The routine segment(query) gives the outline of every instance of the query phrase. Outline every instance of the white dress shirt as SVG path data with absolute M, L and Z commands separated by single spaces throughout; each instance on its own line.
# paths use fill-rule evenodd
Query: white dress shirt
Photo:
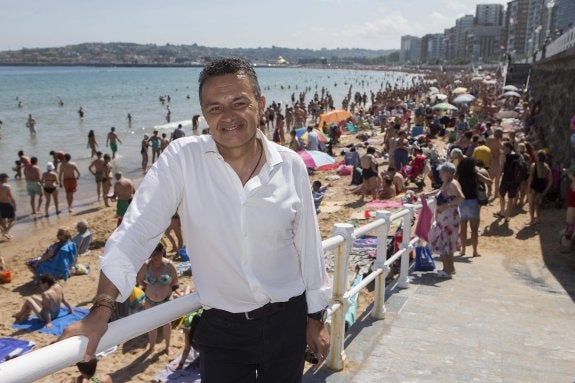
M 124 301 L 131 293 L 139 268 L 147 260 L 168 226 L 172 215 L 178 210 L 181 219 L 183 235 L 192 267 L 194 282 L 202 304 L 205 308 L 216 308 L 232 312 L 248 312 L 270 302 L 282 302 L 306 292 L 309 314 L 327 307 L 332 291 L 327 284 L 323 253 L 309 180 L 304 162 L 295 152 L 271 142 L 258 130 L 258 138 L 263 144 L 266 161 L 260 172 L 243 186 L 238 176 L 219 153 L 212 137 L 208 135 L 181 138 L 172 142 L 148 172 L 137 191 L 121 224 L 107 241 L 101 263 L 102 271 L 120 291 L 119 301 Z

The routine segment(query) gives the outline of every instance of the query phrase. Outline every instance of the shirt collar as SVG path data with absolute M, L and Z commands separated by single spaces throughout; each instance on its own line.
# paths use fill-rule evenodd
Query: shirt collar
M 265 151 L 266 157 L 266 162 L 270 169 L 279 163 L 284 162 L 277 148 L 275 143 L 270 142 L 261 130 L 257 129 L 256 135 L 262 144 Z M 205 153 L 213 152 L 219 154 L 216 143 L 211 135 L 204 135 L 206 136 L 201 136 L 204 140 L 204 145 L 203 145 Z

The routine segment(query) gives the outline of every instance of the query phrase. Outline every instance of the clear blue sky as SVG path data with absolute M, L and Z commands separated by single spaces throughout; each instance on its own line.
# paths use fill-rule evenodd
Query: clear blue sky
M 294 48 L 350 48 L 399 49 L 401 35 L 408 34 L 420 36 L 427 33 L 438 33 L 454 25 L 455 19 L 465 14 L 474 14 L 476 3 L 497 3 L 506 4 L 507 0 L 482 1 L 466 0 L 285 0 L 24 0 L 0 0 L 0 50 L 58 46 L 87 42 L 116 42 L 193 44 L 221 47 L 268 47 L 272 45 Z

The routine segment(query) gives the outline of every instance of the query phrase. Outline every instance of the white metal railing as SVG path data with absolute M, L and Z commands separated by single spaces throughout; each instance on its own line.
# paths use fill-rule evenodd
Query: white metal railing
M 397 283 L 398 288 L 408 288 L 409 254 L 419 238 L 410 239 L 412 235 L 412 222 L 415 212 L 422 207 L 418 205 L 404 205 L 403 209 L 394 213 L 379 210 L 376 214 L 376 220 L 354 230 L 351 224 L 335 224 L 332 236 L 322 242 L 323 251 L 336 250 L 334 266 L 335 272 L 333 291 L 333 304 L 327 309 L 332 316 L 331 327 L 331 345 L 327 365 L 330 369 L 339 371 L 343 369 L 345 357 L 344 343 L 345 333 L 345 316 L 351 298 L 370 283 L 375 280 L 375 295 L 372 316 L 377 319 L 383 319 L 385 315 L 385 280 L 390 270 L 390 265 L 401 258 L 400 274 Z M 75 363 L 83 358 L 88 342 L 87 338 L 77 336 L 55 343 L 8 361 L 0 365 L 0 380 L 4 383 L 18 383 L 31 382 L 54 373 Z M 190 294 L 110 323 L 107 331 L 100 341 L 97 352 L 100 352 L 139 336 L 200 308 L 198 294 Z M 374 231 L 377 235 L 376 259 L 371 273 L 359 284 L 348 291 L 348 260 L 355 238 Z M 402 219 L 403 241 L 397 252 L 387 259 L 387 237 L 393 222 Z M 434 198 L 428 203 L 434 209 Z

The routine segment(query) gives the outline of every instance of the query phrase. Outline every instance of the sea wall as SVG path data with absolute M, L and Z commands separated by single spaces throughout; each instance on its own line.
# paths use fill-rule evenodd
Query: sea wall
M 534 119 L 535 125 L 541 129 L 543 139 L 555 161 L 559 161 L 564 166 L 575 165 L 575 147 L 572 141 L 572 136 L 575 132 L 570 128 L 571 120 L 575 114 L 575 48 L 566 52 L 535 64 L 531 74 L 529 86 L 529 94 L 536 102 L 540 102 L 540 112 Z

